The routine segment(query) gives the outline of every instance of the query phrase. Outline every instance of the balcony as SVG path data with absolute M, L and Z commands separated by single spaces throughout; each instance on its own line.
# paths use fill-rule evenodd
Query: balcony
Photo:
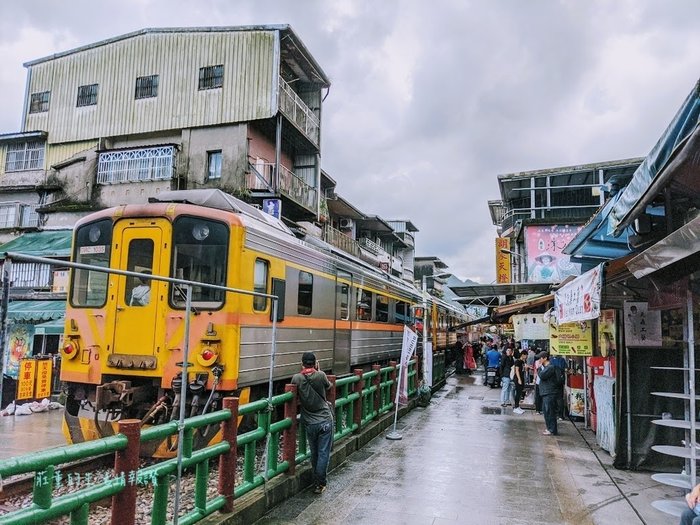
M 327 224 L 323 225 L 323 235 L 322 239 L 326 242 L 354 256 L 359 258 L 361 254 L 359 243 L 347 235 Z
M 279 82 L 279 109 L 291 122 L 311 140 L 315 146 L 318 146 L 320 141 L 320 122 L 315 114 L 287 83 L 280 77 Z
M 365 237 L 359 239 L 359 246 L 374 255 L 384 254 L 388 255 L 381 247 L 381 246 L 370 239 Z
M 279 185 L 278 192 L 310 211 L 316 214 L 316 208 L 317 190 L 298 177 L 290 170 L 284 166 L 280 166 L 279 181 Z M 253 191 L 262 191 L 274 194 L 275 168 L 275 163 L 262 163 L 258 164 L 249 164 L 249 170 L 246 176 L 246 189 Z

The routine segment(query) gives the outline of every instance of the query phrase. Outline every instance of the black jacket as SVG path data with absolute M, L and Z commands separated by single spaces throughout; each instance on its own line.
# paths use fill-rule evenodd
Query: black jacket
M 558 379 L 556 367 L 550 363 L 546 366 L 538 370 L 538 374 L 540 379 L 539 390 L 540 396 L 553 395 L 559 394 L 561 390 L 561 386 Z

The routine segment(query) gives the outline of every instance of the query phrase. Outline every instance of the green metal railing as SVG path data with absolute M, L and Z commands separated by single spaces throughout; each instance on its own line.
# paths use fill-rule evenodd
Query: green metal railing
M 24 525 L 43 522 L 69 515 L 72 525 L 88 525 L 90 504 L 112 497 L 112 524 L 128 525 L 134 523 L 137 487 L 150 484 L 154 487 L 151 525 L 166 524 L 171 478 L 179 469 L 194 469 L 194 509 L 179 517 L 178 524 L 190 525 L 219 510 L 232 512 L 234 500 L 284 472 L 294 473 L 296 465 L 308 458 L 309 454 L 305 432 L 297 414 L 295 387 L 288 385 L 284 394 L 239 406 L 236 398 L 224 398 L 224 409 L 184 420 L 183 463 L 174 458 L 143 468 L 139 468 L 140 444 L 158 440 L 170 440 L 180 432 L 177 421 L 142 429 L 138 420 L 119 421 L 119 433 L 113 436 L 79 444 L 65 446 L 0 461 L 0 479 L 34 472 L 34 485 L 31 505 L 27 508 L 0 515 L 0 524 Z M 374 366 L 372 371 L 355 370 L 353 375 L 336 380 L 329 376 L 335 386 L 329 397 L 335 404 L 335 441 L 356 431 L 392 408 L 397 385 L 397 365 L 393 363 L 387 367 Z M 115 452 L 114 476 L 60 497 L 53 497 L 53 491 L 60 476 L 59 467 L 67 463 Z M 221 425 L 223 441 L 194 451 L 195 433 L 210 425 Z M 210 477 L 210 461 L 219 457 L 218 494 L 207 500 L 207 483 Z M 257 428 L 240 435 L 236 434 L 238 415 L 253 417 L 257 422 Z M 409 396 L 415 396 L 417 367 L 414 360 L 409 362 L 407 375 Z M 263 441 L 267 441 L 265 467 L 256 470 L 256 456 Z M 238 448 L 243 450 L 243 474 L 239 484 L 235 485 Z M 273 422 L 275 409 L 284 405 L 284 416 Z

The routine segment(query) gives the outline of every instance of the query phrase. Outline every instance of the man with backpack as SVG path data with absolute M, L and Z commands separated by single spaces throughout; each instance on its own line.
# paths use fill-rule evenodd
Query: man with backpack
M 539 391 L 542 398 L 543 410 L 546 429 L 542 435 L 558 435 L 557 420 L 557 397 L 560 393 L 561 386 L 564 382 L 564 372 L 558 367 L 551 364 L 548 352 L 544 351 L 537 354 L 536 358 L 540 364 L 538 371 L 538 375 L 540 379 Z
M 326 488 L 326 477 L 333 440 L 333 433 L 334 429 L 332 408 L 326 400 L 326 391 L 331 388 L 331 384 L 324 372 L 319 370 L 319 366 L 315 355 L 311 352 L 305 352 L 302 357 L 302 370 L 291 378 L 291 383 L 297 386 L 297 393 L 301 406 L 301 419 L 304 424 L 311 456 L 312 474 L 315 494 L 322 494 Z

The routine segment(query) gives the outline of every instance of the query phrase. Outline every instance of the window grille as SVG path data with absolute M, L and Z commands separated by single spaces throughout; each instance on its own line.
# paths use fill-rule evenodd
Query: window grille
M 34 206 L 13 202 L 0 205 L 0 228 L 26 228 L 38 226 L 39 216 Z
M 32 141 L 28 142 L 10 143 L 7 148 L 5 171 L 8 172 L 41 169 L 43 168 L 45 143 L 44 141 Z
M 216 65 L 214 66 L 208 66 L 199 69 L 199 90 L 204 90 L 218 88 L 222 87 L 223 83 L 224 65 Z
M 158 93 L 159 75 L 152 75 L 150 76 L 139 77 L 136 79 L 135 94 L 135 99 L 140 99 L 157 97 Z
M 93 84 L 89 85 L 79 86 L 78 90 L 77 103 L 77 107 L 81 107 L 85 106 L 96 105 L 97 103 L 98 84 Z
M 175 157 L 175 146 L 161 146 L 158 147 L 106 152 L 99 154 L 97 177 L 97 184 L 106 184 L 163 180 L 172 179 L 174 175 Z
M 10 279 L 14 287 L 29 288 L 50 288 L 51 284 L 51 279 L 52 273 L 51 266 L 47 264 L 29 263 L 21 263 L 15 262 L 12 266 Z
M 43 91 L 45 92 L 35 93 L 31 94 L 30 108 L 29 112 L 34 113 L 47 112 L 49 109 L 49 99 L 50 91 Z

